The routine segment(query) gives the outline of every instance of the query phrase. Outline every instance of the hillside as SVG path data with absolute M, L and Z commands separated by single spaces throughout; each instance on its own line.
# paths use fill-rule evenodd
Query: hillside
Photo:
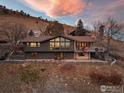
M 0 6 L 0 26 L 2 24 L 9 23 L 7 24 L 11 23 L 15 23 L 22 24 L 26 26 L 27 29 L 28 27 L 28 30 L 36 30 L 45 31 L 45 30 L 49 23 L 52 23 L 52 21 L 47 21 L 49 20 L 38 17 L 33 17 L 28 14 L 24 13 L 26 12 L 20 11 L 21 12 L 10 10 L 11 9 L 6 9 L 6 7 L 2 6 Z M 64 24 L 63 23 L 64 31 L 72 32 L 74 29 L 74 27 Z
M 71 63 L 55 63 L 51 62 L 41 63 L 33 63 L 27 62 L 29 63 L 21 64 L 0 64 L 0 93 L 102 93 L 100 89 L 101 85 L 114 86 L 122 86 L 124 83 L 124 72 L 123 74 L 124 69 L 123 67 L 116 65 L 111 66 L 107 64 L 97 63 L 88 63 L 90 64 L 84 63 L 77 63 L 79 64 Z M 116 90 L 117 92 L 112 92 L 110 93 L 121 93 L 123 92 L 118 92 L 119 91 L 122 89 L 120 88 Z

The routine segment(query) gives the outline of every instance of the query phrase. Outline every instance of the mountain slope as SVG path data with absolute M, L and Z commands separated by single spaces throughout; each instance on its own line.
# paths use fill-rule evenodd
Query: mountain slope
M 1 6 L 0 7 L 0 28 L 2 24 L 6 24 L 7 22 L 7 24 L 11 23 L 15 23 L 16 25 L 16 23 L 25 25 L 28 30 L 36 30 L 45 31 L 47 26 L 48 26 L 49 23 L 52 23 L 52 21 L 47 21 L 49 20 L 38 17 L 33 17 L 28 14 L 24 13 L 26 12 L 20 11 L 21 12 L 11 10 L 6 8 L 7 7 Z M 65 33 L 69 33 L 73 31 L 74 29 L 74 27 L 64 24 L 63 23 Z M 66 32 L 67 31 L 69 32 Z

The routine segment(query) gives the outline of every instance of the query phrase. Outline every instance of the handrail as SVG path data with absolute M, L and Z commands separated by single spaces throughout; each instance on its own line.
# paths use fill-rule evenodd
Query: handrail
M 115 58 L 114 61 L 112 61 L 110 65 L 111 65 L 111 66 L 117 62 L 117 60 Z

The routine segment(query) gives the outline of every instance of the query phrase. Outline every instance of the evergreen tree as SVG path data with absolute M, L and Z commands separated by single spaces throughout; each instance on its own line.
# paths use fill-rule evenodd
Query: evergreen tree
M 76 36 L 83 36 L 87 33 L 86 32 L 84 28 L 83 23 L 81 19 L 80 18 L 77 24 L 76 30 L 74 34 Z
M 77 25 L 77 30 L 80 31 L 84 28 L 83 25 L 83 23 L 81 19 L 79 19 Z
M 105 26 L 104 25 L 100 25 L 99 30 L 99 41 L 101 42 L 102 41 L 104 36 L 104 32 Z

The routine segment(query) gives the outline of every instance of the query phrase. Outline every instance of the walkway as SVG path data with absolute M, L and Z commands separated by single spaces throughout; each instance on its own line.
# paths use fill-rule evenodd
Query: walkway
M 104 61 L 95 59 L 91 60 L 72 60 L 74 59 L 69 60 L 65 59 L 66 60 L 61 60 L 47 59 L 31 59 L 19 60 L 13 59 L 15 60 L 11 59 L 8 59 L 4 61 L 7 62 L 21 62 L 19 63 L 28 62 L 51 62 L 55 63 L 54 62 L 58 63 L 59 61 L 59 63 L 62 62 L 60 63 L 65 62 L 80 63 L 108 63 L 108 61 Z

